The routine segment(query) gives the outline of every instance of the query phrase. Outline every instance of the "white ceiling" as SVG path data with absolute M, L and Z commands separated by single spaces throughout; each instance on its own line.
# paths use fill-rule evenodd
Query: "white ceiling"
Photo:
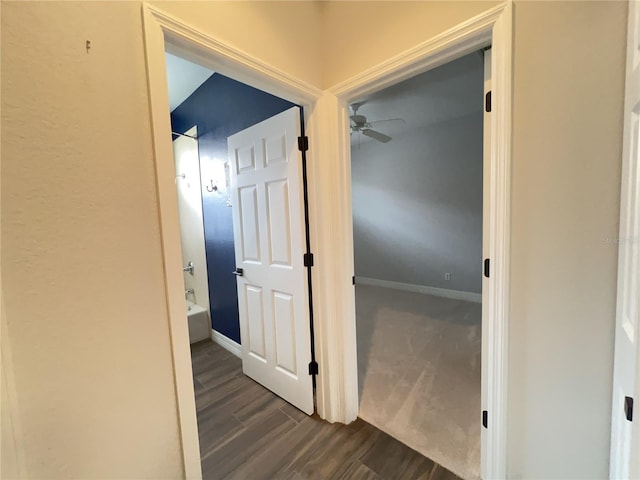
M 166 52 L 166 62 L 167 76 L 169 95 L 170 111 L 172 111 L 194 92 L 198 87 L 215 72 L 201 66 Z
M 358 109 L 358 114 L 365 115 L 368 121 L 373 121 L 394 118 L 403 118 L 406 123 L 392 122 L 375 125 L 374 129 L 392 137 L 397 137 L 405 133 L 481 111 L 483 107 L 483 58 L 481 52 L 475 52 L 468 55 L 375 93 L 359 101 L 365 103 Z M 373 140 L 361 134 L 351 134 L 352 145 Z

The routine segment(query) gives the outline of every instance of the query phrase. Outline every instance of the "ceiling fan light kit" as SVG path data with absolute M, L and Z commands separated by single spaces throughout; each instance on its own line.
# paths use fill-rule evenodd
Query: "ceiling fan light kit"
M 386 119 L 369 122 L 365 115 L 358 114 L 358 109 L 362 106 L 364 102 L 358 102 L 351 105 L 353 113 L 350 117 L 351 123 L 351 133 L 359 133 L 382 143 L 386 143 L 393 139 L 392 137 L 371 128 L 374 124 L 378 123 L 396 121 L 404 122 L 404 120 L 400 118 Z

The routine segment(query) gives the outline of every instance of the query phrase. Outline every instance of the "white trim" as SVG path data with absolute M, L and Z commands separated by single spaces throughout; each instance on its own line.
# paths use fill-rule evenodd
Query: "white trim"
M 342 224 L 346 212 L 351 212 L 351 179 L 343 167 L 349 164 L 344 152 L 349 150 L 349 136 L 343 134 L 349 130 L 349 121 L 346 109 L 333 94 L 326 92 L 317 103 L 310 127 L 310 138 L 319 150 L 321 161 L 309 161 L 310 178 L 309 191 L 312 234 L 312 249 L 318 261 L 312 270 L 314 310 L 315 328 L 316 357 L 319 365 L 319 374 L 316 379 L 316 397 L 320 416 L 332 422 L 350 423 L 358 417 L 358 405 L 357 350 L 351 341 L 356 336 L 355 325 L 355 307 L 352 287 L 353 263 L 352 230 Z
M 365 285 L 381 287 L 435 296 L 452 299 L 478 303 L 482 303 L 482 295 L 477 293 L 435 287 L 423 285 L 403 283 L 399 282 L 364 277 L 356 276 L 356 285 L 360 284 Z
M 157 192 L 158 197 L 166 299 L 173 360 L 173 368 L 183 462 L 184 474 L 186 479 L 198 480 L 202 478 L 194 391 L 193 387 L 188 330 L 188 324 L 185 320 L 186 305 L 184 294 L 180 240 L 180 230 L 174 181 L 170 179 L 171 175 L 175 176 L 175 168 L 172 152 L 167 82 L 166 77 L 163 33 L 160 25 L 144 7 L 143 16 L 148 87 L 149 91 Z
M 637 330 L 640 324 L 632 325 L 638 318 L 638 286 L 640 282 L 640 248 L 637 243 L 640 230 L 640 177 L 637 172 L 640 166 L 635 148 L 637 126 L 634 117 L 640 94 L 640 68 L 636 64 L 638 36 L 640 32 L 640 2 L 629 2 L 627 25 L 624 108 L 623 139 L 618 248 L 618 260 L 614 355 L 611 414 L 610 459 L 609 479 L 640 479 L 640 427 L 638 423 L 640 395 L 640 335 Z M 634 398 L 635 403 L 632 423 L 626 419 L 623 407 L 627 396 Z
M 416 46 L 369 69 L 333 86 L 330 90 L 333 94 L 342 99 L 348 100 L 367 95 L 429 70 L 491 44 L 491 32 L 494 25 L 506 8 L 506 4 L 501 4 L 486 11 Z
M 4 303 L 4 297 L 0 278 L 0 390 L 0 411 L 0 424 L 5 440 L 9 438 L 8 445 L 2 444 L 2 469 L 13 474 L 18 478 L 29 478 L 27 471 L 24 444 L 24 436 L 21 417 L 20 405 L 18 401 L 18 395 L 14 370 L 9 328 Z
M 323 157 L 320 185 L 315 185 L 319 192 L 315 199 L 331 212 L 331 222 L 320 221 L 326 233 L 320 246 L 322 255 L 331 255 L 337 262 L 328 269 L 325 305 L 336 305 L 330 313 L 336 321 L 322 326 L 321 341 L 328 339 L 343 352 L 343 357 L 329 356 L 329 364 L 321 364 L 320 368 L 341 369 L 340 375 L 345 383 L 340 390 L 341 412 L 347 422 L 358 409 L 358 392 L 347 383 L 357 376 L 357 360 L 353 286 L 351 280 L 353 273 L 353 244 L 351 194 L 350 148 L 348 122 L 348 104 L 364 96 L 486 46 L 492 45 L 493 94 L 490 181 L 489 251 L 493 272 L 483 288 L 483 304 L 487 305 L 488 319 L 483 319 L 489 330 L 488 343 L 482 347 L 488 356 L 488 369 L 483 375 L 487 393 L 488 427 L 482 453 L 482 477 L 486 479 L 506 478 L 507 391 L 510 233 L 510 201 L 512 82 L 512 1 L 508 0 L 436 37 L 333 87 L 326 95 L 322 115 L 341 127 L 338 140 L 321 131 L 319 138 L 327 152 Z
M 488 365 L 486 380 L 487 390 L 486 404 L 489 412 L 486 448 L 483 454 L 483 474 L 485 479 L 496 478 L 506 478 L 507 474 L 508 359 L 509 353 L 508 337 L 510 286 L 511 180 L 512 126 L 512 79 L 513 5 L 510 0 L 505 6 L 503 13 L 496 20 L 492 34 L 492 107 L 489 212 L 489 257 L 491 261 L 491 277 L 483 282 L 483 303 L 487 303 L 489 318 L 482 323 L 488 327 L 487 361 Z
M 492 113 L 485 110 L 483 114 L 483 185 L 488 185 L 491 180 L 491 148 Z M 490 258 L 490 249 L 489 249 L 491 234 L 488 222 L 483 220 L 490 218 L 490 190 L 483 187 L 482 259 Z M 487 303 L 482 303 L 481 359 L 481 373 L 488 372 L 488 357 L 486 349 L 490 339 L 488 326 L 486 325 L 489 318 L 489 307 Z M 492 51 L 489 47 L 483 54 L 484 79 L 483 94 L 485 95 L 492 90 L 491 77 Z M 481 476 L 487 455 L 486 448 L 488 432 L 487 428 L 480 428 L 481 460 Z M 488 397 L 488 387 L 486 379 L 481 376 L 481 411 L 489 410 L 487 403 Z M 483 291 L 488 289 L 490 279 L 482 276 Z
M 276 68 L 267 63 L 240 50 L 220 40 L 202 32 L 196 28 L 152 5 L 145 3 L 143 7 L 145 11 L 162 30 L 166 43 L 164 47 L 168 52 L 199 64 L 221 74 L 230 75 L 235 79 L 259 88 L 264 91 L 297 103 L 307 103 L 314 102 L 322 93 L 319 89 Z
M 242 352 L 241 345 L 236 342 L 228 337 L 217 331 L 213 329 L 211 331 L 211 340 L 232 354 L 239 358 L 242 358 Z

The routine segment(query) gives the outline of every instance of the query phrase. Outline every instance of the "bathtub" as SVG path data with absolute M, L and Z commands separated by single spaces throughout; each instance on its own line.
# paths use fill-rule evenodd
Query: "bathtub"
M 211 329 L 209 316 L 207 310 L 201 306 L 187 300 L 187 315 L 190 344 L 203 340 L 211 338 Z

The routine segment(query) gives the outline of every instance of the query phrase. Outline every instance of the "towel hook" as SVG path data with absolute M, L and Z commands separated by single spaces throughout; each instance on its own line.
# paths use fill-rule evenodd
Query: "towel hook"
M 207 186 L 206 187 L 207 191 L 209 192 L 213 192 L 218 190 L 218 187 L 213 183 L 213 179 L 210 180 L 211 187 Z

